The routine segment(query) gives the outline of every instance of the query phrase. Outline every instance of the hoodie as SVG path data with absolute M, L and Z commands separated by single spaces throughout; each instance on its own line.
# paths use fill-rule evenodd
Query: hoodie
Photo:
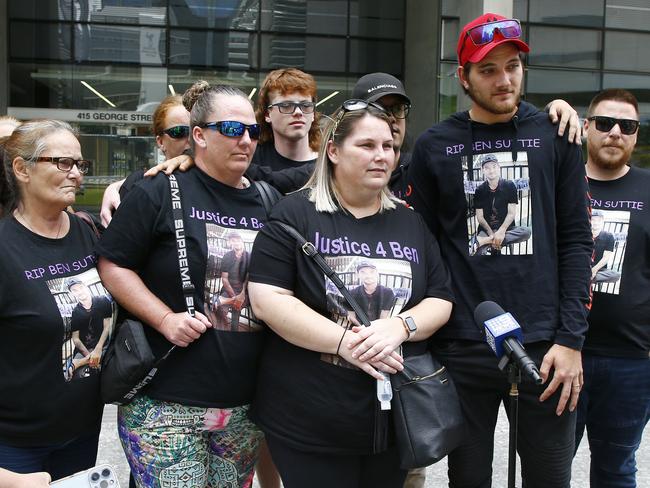
M 586 316 L 590 305 L 589 281 L 593 242 L 590 229 L 588 189 L 580 148 L 559 137 L 547 114 L 522 101 L 514 117 L 507 123 L 484 124 L 471 121 L 468 112 L 460 112 L 427 130 L 417 139 L 408 173 L 407 200 L 423 217 L 438 240 L 451 273 L 456 303 L 450 321 L 436 333 L 435 338 L 485 340 L 483 328 L 475 324 L 473 314 L 475 306 L 491 299 L 513 314 L 523 329 L 525 342 L 549 341 L 578 350 L 582 347 L 587 328 Z M 518 202 L 512 206 L 515 216 L 509 227 L 516 230 L 504 239 L 501 250 L 480 243 L 489 235 L 477 218 L 485 211 L 474 206 L 474 192 L 484 181 L 481 164 L 488 154 L 499 161 L 500 177 L 512 181 L 517 188 Z

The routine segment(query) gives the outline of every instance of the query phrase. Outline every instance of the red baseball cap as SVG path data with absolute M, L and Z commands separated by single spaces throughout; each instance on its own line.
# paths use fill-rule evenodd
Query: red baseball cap
M 459 63 L 463 67 L 467 62 L 476 63 L 480 61 L 493 49 L 499 45 L 509 42 L 515 44 L 520 51 L 529 52 L 529 47 L 521 38 L 521 27 L 518 20 L 514 19 L 509 19 L 503 16 L 492 13 L 486 13 L 465 25 L 460 34 L 457 46 L 457 52 Z M 500 21 L 511 21 L 511 25 L 502 27 L 489 25 Z M 481 44 L 478 46 L 472 37 L 481 39 Z M 485 26 L 485 30 L 477 29 L 480 26 Z

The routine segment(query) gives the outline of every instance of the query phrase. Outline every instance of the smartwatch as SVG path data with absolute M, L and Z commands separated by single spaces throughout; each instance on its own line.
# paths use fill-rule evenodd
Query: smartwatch
M 400 315 L 397 315 L 401 320 L 405 329 L 406 330 L 408 334 L 408 339 L 406 340 L 410 339 L 417 329 L 417 326 L 414 320 L 411 316 L 404 317 Z

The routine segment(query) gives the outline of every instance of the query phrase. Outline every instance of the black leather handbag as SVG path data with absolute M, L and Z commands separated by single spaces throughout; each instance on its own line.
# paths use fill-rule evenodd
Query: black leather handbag
M 392 406 L 397 444 L 403 470 L 428 466 L 439 461 L 460 444 L 465 434 L 464 421 L 456 389 L 445 367 L 428 350 L 420 354 L 404 357 L 404 370 L 392 375 L 393 397 Z

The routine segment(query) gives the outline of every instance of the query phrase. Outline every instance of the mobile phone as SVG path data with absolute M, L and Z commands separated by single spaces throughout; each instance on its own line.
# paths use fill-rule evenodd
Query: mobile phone
M 51 486 L 58 488 L 118 488 L 120 487 L 114 467 L 108 464 L 102 464 L 61 479 L 52 482 Z

